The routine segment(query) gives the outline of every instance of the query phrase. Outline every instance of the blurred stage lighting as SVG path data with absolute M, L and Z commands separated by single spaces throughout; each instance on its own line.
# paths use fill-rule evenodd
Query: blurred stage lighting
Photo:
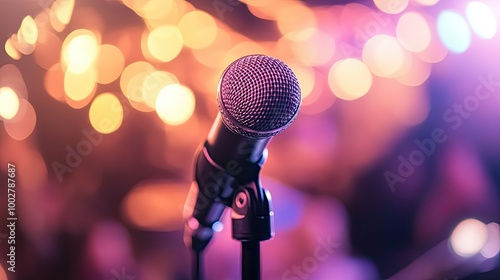
M 469 47 L 471 43 L 471 37 L 470 33 L 469 28 L 464 18 L 459 14 L 453 11 L 445 10 L 439 14 L 437 21 L 438 34 L 443 44 L 451 51 L 457 53 L 464 53 Z
M 478 1 L 474 1 L 467 4 L 466 11 L 467 19 L 472 29 L 480 38 L 487 39 L 491 39 L 496 33 L 497 29 L 497 25 L 494 13 L 487 5 Z
M 479 253 L 486 243 L 488 239 L 488 230 L 486 225 L 482 222 L 478 220 L 474 219 L 466 219 L 458 224 L 453 231 L 449 239 L 451 247 L 456 254 L 463 257 L 470 257 Z

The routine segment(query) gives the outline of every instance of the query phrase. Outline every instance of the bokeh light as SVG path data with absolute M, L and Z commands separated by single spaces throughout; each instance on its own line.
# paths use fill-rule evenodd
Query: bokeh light
M 144 77 L 143 82 L 143 89 L 142 93 L 144 103 L 152 109 L 154 110 L 156 105 L 156 100 L 158 95 L 162 89 L 169 85 L 177 84 L 179 81 L 175 75 L 169 72 L 163 71 L 153 71 L 155 72 L 150 72 Z
M 142 102 L 144 89 L 143 88 L 144 80 L 150 72 L 151 73 L 157 70 L 149 63 L 144 61 L 137 61 L 126 66 L 121 75 L 120 80 L 120 87 L 123 93 L 129 100 L 137 102 Z
M 137 13 L 138 15 L 147 20 L 162 20 L 166 18 L 177 8 L 176 1 L 168 0 L 124 0 L 123 2 L 129 7 Z
M 388 14 L 398 14 L 405 10 L 409 4 L 409 0 L 396 0 L 398 1 L 390 0 L 373 0 L 376 6 L 382 11 Z
M 55 2 L 53 7 L 55 7 L 55 14 L 57 18 L 57 19 L 61 24 L 65 25 L 69 24 L 70 21 L 72 16 L 75 3 L 75 0 L 63 0 L 61 1 L 57 1 Z
M 0 87 L 8 87 L 14 90 L 14 91 L 20 99 L 28 99 L 28 92 L 27 87 L 20 69 L 16 65 L 12 64 L 6 64 L 0 67 Z
M 331 91 L 339 98 L 346 100 L 355 100 L 365 95 L 371 87 L 372 83 L 372 76 L 367 66 L 362 61 L 352 58 L 348 58 L 336 62 L 329 71 L 328 77 L 328 81 Z
M 430 44 L 431 40 L 431 33 L 430 28 L 425 18 L 420 14 L 416 12 L 409 12 L 402 15 L 398 21 L 397 25 L 396 30 L 397 37 L 402 46 L 408 50 L 414 52 L 421 52 L 428 48 Z
M 179 30 L 176 26 L 168 25 L 164 25 L 154 29 L 148 34 L 147 39 L 147 49 L 150 54 L 156 59 L 163 62 L 168 62 L 172 60 L 178 56 L 182 49 L 183 45 L 183 39 L 181 34 Z
M 299 61 L 305 65 L 310 66 L 318 66 L 323 65 L 331 61 L 335 53 L 336 46 L 335 45 L 335 41 L 332 36 L 323 32 L 317 29 L 313 34 L 308 40 L 302 41 L 297 41 L 292 43 L 292 50 L 294 55 Z
M 21 58 L 21 54 L 15 47 L 12 41 L 12 38 L 10 38 L 6 40 L 5 47 L 5 51 L 9 57 L 10 57 L 15 60 L 19 60 Z
M 217 33 L 217 26 L 213 18 L 208 14 L 202 11 L 193 11 L 184 15 L 181 19 L 178 25 L 179 30 L 182 36 L 184 44 L 188 47 L 194 49 L 202 49 L 207 47 L 211 45 L 214 41 L 216 37 Z
M 195 108 L 195 98 L 193 92 L 188 87 L 178 84 L 175 84 L 167 86 L 160 91 L 157 97 L 156 104 L 156 111 L 158 115 L 166 124 L 173 125 L 178 125 L 187 121 L 193 113 Z
M 74 6 L 75 4 L 75 0 L 57 0 L 59 1 L 54 1 L 50 8 L 49 13 L 49 20 L 52 27 L 55 31 L 61 32 L 65 29 L 66 25 L 71 21 L 73 13 Z
M 12 45 L 20 54 L 27 55 L 31 54 L 35 49 L 36 44 L 29 44 L 24 41 L 23 42 L 23 38 L 19 38 L 17 34 L 18 33 L 13 33 L 9 39 Z
M 47 70 L 51 68 L 54 65 L 60 62 L 60 57 L 62 45 L 62 40 L 55 34 L 51 30 L 41 29 L 39 34 L 39 38 L 37 42 L 37 46 L 34 52 L 34 58 L 37 64 L 41 67 Z
M 466 22 L 462 16 L 455 12 L 449 11 L 444 11 L 439 14 L 437 21 L 437 27 L 439 36 L 444 45 L 451 51 L 457 53 L 462 53 L 466 51 L 469 47 L 471 42 L 471 38 L 470 34 L 469 29 Z
M 315 72 L 313 68 L 311 67 L 304 67 L 299 64 L 288 63 L 287 65 L 290 67 L 296 76 L 300 86 L 301 90 L 301 97 L 302 99 L 306 99 L 311 93 L 314 88 L 315 82 Z
M 497 22 L 494 14 L 491 8 L 490 8 L 485 4 L 481 2 L 477 1 L 473 1 L 468 3 L 466 7 L 466 13 L 467 19 L 472 29 L 480 38 L 487 39 L 491 39 L 496 34 L 497 28 Z
M 22 42 L 30 45 L 34 45 L 36 42 L 38 38 L 38 28 L 34 20 L 31 16 L 26 16 L 23 20 L 17 34 L 17 38 Z
M 121 125 L 124 117 L 123 108 L 119 100 L 114 94 L 110 93 L 102 93 L 95 98 L 92 103 L 90 107 L 89 114 L 89 119 L 92 126 L 95 130 L 103 134 L 109 134 L 117 130 Z
M 0 90 L 0 117 L 10 120 L 11 119 L 16 115 L 19 109 L 19 99 L 17 95 L 13 89 L 9 87 L 1 87 Z
M 218 69 L 224 66 L 224 58 L 227 52 L 231 47 L 232 39 L 228 32 L 223 29 L 218 29 L 217 33 L 213 43 L 209 46 L 205 48 L 201 49 L 197 49 L 193 50 L 193 54 L 197 61 L 207 67 Z
M 181 184 L 174 184 L 170 182 L 155 182 L 150 181 L 146 182 L 142 182 L 135 186 L 127 195 L 123 203 L 123 214 L 131 224 L 141 229 L 159 231 L 169 231 L 182 229 L 183 224 L 182 209 L 187 193 L 187 189 L 185 185 Z
M 500 251 L 500 225 L 496 223 L 490 223 L 487 225 L 488 237 L 486 243 L 480 252 L 486 258 L 492 258 L 498 255 Z
M 412 86 L 416 87 L 422 85 L 430 77 L 432 68 L 430 63 L 424 61 L 417 57 L 418 56 L 412 55 L 410 61 L 410 69 L 405 73 L 395 78 L 401 83 L 408 86 Z
M 10 120 L 4 122 L 4 128 L 8 135 L 12 138 L 20 141 L 25 139 L 29 137 L 33 132 L 36 125 L 37 119 L 36 113 L 32 105 L 28 101 L 24 99 L 19 99 L 19 108 L 18 113 L 15 117 Z
M 280 31 L 282 35 L 291 40 L 298 41 L 303 41 L 308 40 L 315 32 L 316 28 L 316 19 L 314 13 L 307 7 L 301 4 L 295 2 L 291 2 L 280 10 L 277 14 L 277 24 Z
M 254 41 L 249 40 L 245 40 L 233 45 L 233 46 L 225 53 L 222 66 L 226 67 L 235 60 L 241 57 L 257 53 L 262 54 L 266 54 L 267 52 L 260 44 Z
M 87 69 L 85 72 L 75 73 L 71 71 L 67 71 L 64 75 L 64 90 L 68 98 L 75 101 L 79 101 L 86 98 L 95 92 L 96 88 L 96 74 L 94 69 Z
M 80 74 L 86 72 L 93 64 L 96 57 L 99 43 L 97 38 L 92 31 L 84 29 L 80 29 L 72 32 L 68 35 L 64 41 L 62 49 L 62 57 L 63 65 L 67 67 L 67 71 L 76 74 Z
M 78 100 L 71 99 L 67 94 L 65 95 L 64 96 L 64 102 L 69 106 L 72 108 L 77 109 L 81 109 L 87 106 L 93 99 L 95 95 L 96 91 L 97 88 L 94 88 L 94 89 L 89 95 L 82 99 Z
M 113 82 L 119 77 L 122 72 L 125 63 L 125 59 L 120 49 L 113 45 L 106 44 L 98 47 L 97 51 L 97 55 L 96 64 L 97 74 L 96 81 L 101 84 L 108 84 Z
M 262 19 L 269 20 L 276 20 L 277 16 L 279 10 L 286 6 L 285 0 L 250 0 L 244 2 L 248 2 L 248 8 L 251 13 L 255 16 Z
M 404 67 L 406 58 L 408 59 L 407 55 L 396 38 L 386 35 L 376 35 L 368 40 L 363 48 L 362 55 L 363 62 L 365 63 L 373 74 L 382 77 L 389 77 L 395 75 Z
M 414 2 L 421 5 L 426 6 L 432 6 L 438 3 L 441 0 L 413 0 L 413 2 Z
M 65 98 L 64 81 L 64 71 L 59 63 L 47 70 L 45 74 L 44 83 L 45 89 L 50 96 L 56 100 L 64 102 Z
M 475 219 L 466 219 L 458 224 L 453 231 L 450 237 L 450 243 L 451 247 L 456 254 L 463 257 L 469 257 L 479 253 L 485 244 L 487 240 L 488 236 L 488 231 L 486 225 L 480 221 Z
M 418 53 L 415 53 L 416 56 L 422 60 L 429 63 L 437 63 L 445 59 L 448 53 L 448 50 L 445 45 L 441 43 L 440 39 L 438 38 L 438 34 L 433 32 L 432 38 L 429 47 L 427 48 L 423 51 Z

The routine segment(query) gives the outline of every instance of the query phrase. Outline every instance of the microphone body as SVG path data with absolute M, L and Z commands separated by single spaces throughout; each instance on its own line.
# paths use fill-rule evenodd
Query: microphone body
M 184 241 L 194 249 L 200 251 L 206 247 L 213 235 L 213 224 L 219 221 L 225 209 L 232 206 L 234 191 L 240 186 L 252 182 L 257 175 L 267 156 L 266 146 L 272 138 L 252 139 L 235 134 L 224 125 L 219 114 L 210 131 L 206 141 L 198 153 L 195 165 L 195 182 L 191 185 L 185 210 L 189 220 Z M 188 208 L 193 205 L 192 209 Z
M 226 207 L 233 207 L 235 191 L 242 186 L 252 186 L 253 194 L 257 201 L 267 201 L 268 196 L 260 186 L 259 172 L 267 156 L 267 146 L 273 136 L 287 128 L 295 118 L 300 106 L 300 89 L 294 73 L 282 62 L 276 59 L 262 55 L 254 55 L 241 58 L 231 64 L 224 72 L 219 83 L 218 94 L 219 113 L 203 146 L 199 149 L 195 162 L 195 179 L 191 186 L 184 209 L 185 225 L 184 242 L 195 251 L 200 252 L 206 248 L 213 235 L 213 225 L 218 222 Z M 264 228 L 256 238 L 262 240 L 272 237 L 270 209 L 265 209 L 256 214 L 263 223 L 254 226 Z M 241 239 L 252 239 L 253 237 L 242 234 Z M 237 210 L 233 215 L 238 216 Z

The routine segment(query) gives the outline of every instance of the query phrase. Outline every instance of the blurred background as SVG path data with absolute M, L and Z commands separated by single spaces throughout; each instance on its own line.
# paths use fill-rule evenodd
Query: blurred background
M 500 225 L 500 35 L 498 31 L 500 5 L 498 1 L 381 0 L 351 1 L 319 0 L 211 0 L 207 1 L 143 0 L 0 0 L 0 120 L 1 220 L 7 224 L 7 188 L 8 162 L 16 165 L 16 273 L 8 272 L 8 227 L 0 227 L 0 279 L 65 279 L 78 280 L 189 279 L 190 255 L 182 241 L 182 209 L 193 175 L 193 158 L 199 145 L 203 142 L 217 114 L 216 95 L 218 80 L 225 67 L 243 55 L 259 53 L 279 58 L 293 68 L 302 89 L 302 108 L 294 124 L 270 142 L 268 159 L 263 170 L 263 183 L 273 196 L 277 237 L 262 243 L 263 278 L 275 280 L 386 279 L 500 279 Z M 207 279 L 240 279 L 240 245 L 232 239 L 227 215 L 206 253 Z

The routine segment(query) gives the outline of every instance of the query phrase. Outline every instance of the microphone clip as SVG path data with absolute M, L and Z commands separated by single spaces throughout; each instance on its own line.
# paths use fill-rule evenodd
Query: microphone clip
M 271 204 L 271 196 L 269 192 L 260 186 L 260 180 L 255 181 L 239 187 L 236 191 L 233 199 L 231 216 L 232 220 L 232 238 L 239 241 L 263 241 L 271 239 L 274 235 L 274 215 Z

